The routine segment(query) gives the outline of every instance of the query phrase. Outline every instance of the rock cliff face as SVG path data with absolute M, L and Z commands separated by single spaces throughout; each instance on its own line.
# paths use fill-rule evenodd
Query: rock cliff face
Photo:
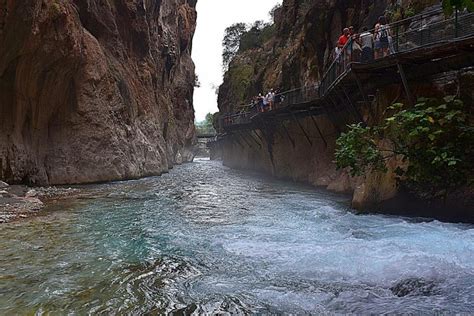
M 318 82 L 331 59 L 331 52 L 342 28 L 353 24 L 357 30 L 365 26 L 372 28 L 379 16 L 385 13 L 403 16 L 404 12 L 395 6 L 396 1 L 376 0 L 323 1 L 319 0 L 306 1 L 284 0 L 282 7 L 275 13 L 275 36 L 258 48 L 239 53 L 232 62 L 219 90 L 219 109 L 222 114 L 236 111 L 240 104 L 247 104 L 253 96 L 273 88 L 279 88 L 284 91 Z M 336 170 L 334 162 L 335 141 L 346 124 L 359 121 L 355 115 L 348 113 L 343 117 L 336 118 L 325 115 L 318 116 L 314 121 L 310 118 L 301 119 L 300 122 L 309 139 L 304 134 L 300 126 L 293 121 L 288 121 L 269 129 L 270 123 L 265 126 L 266 132 L 256 131 L 263 144 L 260 148 L 255 142 L 229 139 L 222 144 L 224 164 L 231 167 L 263 171 L 282 178 L 287 178 L 325 187 L 329 190 L 353 194 L 353 207 L 360 210 L 387 210 L 402 209 L 409 206 L 398 203 L 401 195 L 393 173 L 379 174 L 370 174 L 357 178 L 351 178 L 346 171 Z M 359 106 L 364 119 L 370 123 L 377 123 L 384 120 L 385 109 L 395 101 L 405 102 L 402 84 L 389 86 L 376 92 L 370 109 L 364 105 Z M 452 81 L 440 85 L 434 80 L 411 85 L 415 95 L 428 96 L 438 96 L 456 92 L 459 86 Z M 461 82 L 463 97 L 472 104 L 472 72 L 467 72 L 457 79 Z M 403 0 L 402 7 L 416 12 L 440 2 L 438 1 L 415 1 Z M 465 209 L 474 204 L 474 199 L 471 194 L 470 203 L 459 205 L 459 209 Z M 400 164 L 397 160 L 390 162 L 393 169 Z M 425 215 L 433 215 L 433 208 L 423 208 L 429 211 Z M 243 75 L 249 75 L 250 79 L 246 81 L 240 80 Z
M 0 178 L 8 182 L 32 184 L 57 184 L 97 182 L 161 174 L 176 164 L 193 159 L 191 149 L 195 141 L 193 103 L 194 65 L 190 56 L 196 21 L 195 0 L 15 0 L 0 0 Z

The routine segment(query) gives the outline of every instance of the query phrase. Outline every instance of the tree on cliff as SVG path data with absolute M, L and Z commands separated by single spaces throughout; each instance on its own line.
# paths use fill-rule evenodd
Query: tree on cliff
M 224 70 L 227 70 L 232 59 L 240 52 L 261 47 L 264 43 L 273 38 L 274 32 L 274 25 L 270 23 L 265 23 L 259 20 L 248 26 L 243 23 L 236 23 L 226 29 L 223 41 L 223 64 Z
M 245 23 L 236 23 L 226 28 L 224 38 L 222 43 L 223 47 L 223 65 L 226 70 L 230 62 L 235 56 L 239 50 L 241 37 L 247 31 L 247 27 Z
M 282 7 L 283 6 L 279 3 L 275 5 L 269 12 L 270 17 L 273 22 L 274 23 L 275 23 L 277 12 L 279 12 Z

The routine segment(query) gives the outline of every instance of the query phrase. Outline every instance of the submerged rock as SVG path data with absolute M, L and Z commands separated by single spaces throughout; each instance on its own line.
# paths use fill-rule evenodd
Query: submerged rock
M 393 294 L 399 297 L 402 297 L 410 295 L 415 296 L 425 296 L 432 295 L 434 291 L 436 285 L 434 281 L 425 280 L 420 278 L 412 278 L 404 280 L 399 282 L 390 288 Z

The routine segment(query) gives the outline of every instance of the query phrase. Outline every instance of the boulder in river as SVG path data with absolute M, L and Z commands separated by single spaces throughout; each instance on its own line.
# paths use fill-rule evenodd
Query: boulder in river
M 421 278 L 411 278 L 400 281 L 390 288 L 393 294 L 399 297 L 402 297 L 410 295 L 413 296 L 427 296 L 432 295 L 435 287 L 435 281 L 426 280 Z

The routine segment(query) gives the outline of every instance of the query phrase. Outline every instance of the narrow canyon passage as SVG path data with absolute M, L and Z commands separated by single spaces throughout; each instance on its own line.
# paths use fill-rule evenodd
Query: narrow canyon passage
M 37 217 L 0 225 L 0 315 L 55 311 L 59 313 L 73 312 L 79 314 L 142 312 L 230 312 L 234 313 L 263 312 L 293 312 L 415 313 L 424 311 L 455 312 L 472 312 L 474 306 L 474 230 L 472 225 L 461 225 L 377 215 L 356 215 L 350 212 L 348 198 L 294 184 L 271 179 L 222 167 L 218 162 L 199 160 L 194 163 L 179 166 L 164 176 L 132 181 L 80 187 L 81 193 L 77 199 L 59 201 Z

